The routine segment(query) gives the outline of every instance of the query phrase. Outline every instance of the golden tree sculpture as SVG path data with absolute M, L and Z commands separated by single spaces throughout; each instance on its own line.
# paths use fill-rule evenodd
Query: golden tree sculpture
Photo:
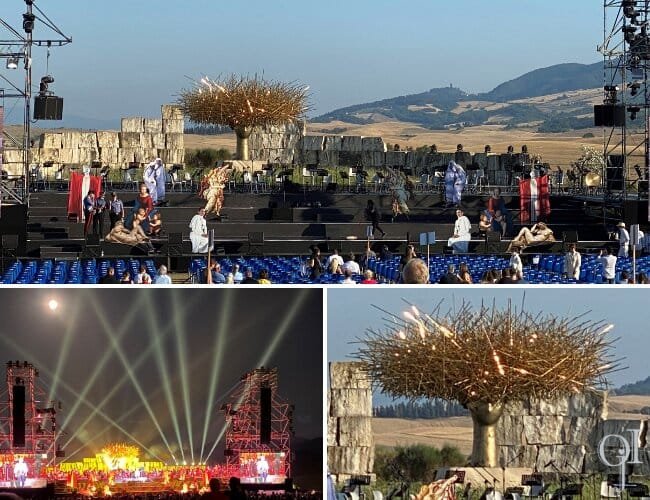
M 177 102 L 184 114 L 197 124 L 226 125 L 235 131 L 237 139 L 237 159 L 242 160 L 249 160 L 248 139 L 254 126 L 293 122 L 305 116 L 308 109 L 308 87 L 295 83 L 268 81 L 261 77 L 256 76 L 252 78 L 245 76 L 230 75 L 224 79 L 213 80 L 207 77 L 202 78 L 193 88 L 181 90 Z
M 473 435 L 472 465 L 497 467 L 496 425 L 506 403 L 534 397 L 552 400 L 588 390 L 606 387 L 606 375 L 618 369 L 620 360 L 613 359 L 610 350 L 613 342 L 605 337 L 614 325 L 586 320 L 584 315 L 564 318 L 550 314 L 533 314 L 509 304 L 502 310 L 494 304 L 476 309 L 464 301 L 461 306 L 444 314 L 440 312 L 441 301 L 430 314 L 424 314 L 411 305 L 400 317 L 387 312 L 386 327 L 382 331 L 369 330 L 358 340 L 361 345 L 353 355 L 363 362 L 373 382 L 383 393 L 393 397 L 422 398 L 440 398 L 457 401 L 469 409 L 473 422 Z

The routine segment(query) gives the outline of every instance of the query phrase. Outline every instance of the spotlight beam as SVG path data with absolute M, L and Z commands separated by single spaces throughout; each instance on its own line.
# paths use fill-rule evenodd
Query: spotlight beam
M 60 376 L 67 360 L 72 342 L 73 335 L 76 323 L 81 306 L 80 302 L 74 302 L 74 306 L 66 329 L 63 336 L 62 343 L 59 355 L 57 358 L 57 363 L 48 395 L 48 401 L 54 400 Z
M 213 359 L 208 392 L 208 397 L 205 412 L 204 423 L 200 455 L 200 462 L 203 463 L 203 458 L 210 420 L 210 417 L 213 410 L 218 378 L 223 356 L 226 333 L 230 323 L 231 304 L 233 294 L 225 294 L 225 297 L 221 304 L 221 309 L 219 315 L 219 326 L 214 340 L 212 357 Z
M 72 394 L 76 398 L 78 398 L 79 404 L 85 405 L 94 410 L 97 410 L 97 414 L 106 420 L 111 425 L 121 431 L 124 435 L 128 437 L 145 450 L 152 456 L 159 459 L 160 461 L 164 461 L 158 455 L 151 451 L 149 447 L 140 442 L 136 437 L 131 434 L 104 412 L 86 399 L 66 382 L 62 380 L 60 383 L 61 387 Z M 27 358 L 31 357 L 39 367 L 39 371 L 49 376 L 53 375 L 52 370 L 48 369 L 46 364 L 36 359 L 33 353 L 28 351 L 10 339 L 5 337 L 5 342 L 7 342 L 23 357 Z
M 181 436 L 179 423 L 173 394 L 171 388 L 171 383 L 167 367 L 166 358 L 162 342 L 157 342 L 157 337 L 153 333 L 161 330 L 157 316 L 153 315 L 152 320 L 153 324 L 153 328 L 149 330 L 150 339 L 155 347 L 154 357 L 160 377 L 162 381 L 162 387 L 170 414 L 182 460 L 185 461 L 184 449 Z M 149 310 L 154 307 L 150 300 L 151 295 L 147 294 L 147 298 L 149 303 Z M 166 329 L 172 330 L 175 325 L 168 325 Z
M 133 386 L 141 400 L 154 425 L 158 431 L 171 456 L 172 453 L 171 448 L 165 435 L 158 421 L 134 372 L 118 341 L 110 330 L 112 326 L 101 307 L 92 299 L 92 303 L 99 320 L 102 325 L 102 329 L 109 339 L 114 351 L 130 378 Z
M 301 292 L 291 306 L 288 312 L 283 316 L 283 320 L 270 343 L 265 352 L 261 357 L 256 366 L 262 366 L 266 365 L 274 353 L 278 345 L 283 339 L 292 323 L 295 321 L 297 315 L 310 292 L 306 289 L 302 289 Z M 220 432 L 205 460 L 207 462 L 225 433 L 226 427 L 225 422 Z M 241 404 L 242 400 L 241 397 L 237 404 Z
M 103 372 L 103 369 L 113 355 L 112 351 L 107 350 L 103 354 L 85 385 L 78 399 L 74 403 L 68 414 L 62 423 L 62 427 L 67 427 L 69 420 L 76 412 L 81 403 L 81 399 L 83 399 Z M 116 335 L 120 339 L 130 331 L 132 321 L 137 317 L 137 313 L 141 310 L 138 306 L 142 304 L 143 300 L 141 296 L 137 296 L 137 302 L 127 313 L 120 326 L 119 331 Z

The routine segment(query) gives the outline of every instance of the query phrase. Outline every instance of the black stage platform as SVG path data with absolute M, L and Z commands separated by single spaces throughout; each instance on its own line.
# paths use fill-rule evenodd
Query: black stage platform
M 255 194 L 251 193 L 226 193 L 222 219 L 217 221 L 213 214 L 208 216 L 208 227 L 215 230 L 218 253 L 232 255 L 259 253 L 278 255 L 308 254 L 311 244 L 318 244 L 324 252 L 339 247 L 343 252 L 364 250 L 368 223 L 363 215 L 367 200 L 372 199 L 382 214 L 382 227 L 387 234 L 383 240 L 393 252 L 402 252 L 407 241 L 417 242 L 419 233 L 435 231 L 438 242 L 431 250 L 438 253 L 443 251 L 447 238 L 451 236 L 455 219 L 455 207 L 446 207 L 442 194 L 417 193 L 409 202 L 411 210 L 409 217 L 401 216 L 392 221 L 390 194 L 329 193 L 322 191 L 307 191 L 296 193 Z M 29 213 L 22 207 L 3 207 L 0 216 L 0 235 L 18 235 L 18 244 L 15 252 L 18 257 L 73 258 L 101 253 L 114 256 L 143 255 L 139 249 L 126 246 L 101 242 L 101 247 L 87 248 L 84 242 L 82 224 L 67 219 L 67 191 L 42 191 L 31 194 Z M 639 222 L 647 230 L 647 200 L 627 203 L 625 216 L 621 206 L 609 206 L 597 198 L 579 198 L 565 195 L 551 197 L 552 212 L 547 222 L 560 241 L 565 233 L 577 232 L 580 242 L 592 242 L 595 247 L 607 241 L 621 215 L 628 223 Z M 191 256 L 188 223 L 203 202 L 194 192 L 167 192 L 167 206 L 161 207 L 164 235 L 155 245 L 162 255 L 185 260 Z M 487 195 L 465 195 L 462 206 L 476 230 L 480 211 L 486 206 Z M 514 234 L 518 231 L 519 198 L 514 196 L 503 196 L 514 220 Z M 117 191 L 127 207 L 132 205 L 136 195 L 135 191 Z M 470 246 L 470 252 L 485 252 L 485 242 L 476 237 Z M 168 244 L 167 236 L 176 233 L 182 233 L 182 244 Z M 508 242 L 502 241 L 488 250 L 492 253 L 505 251 Z M 560 243 L 548 246 L 547 251 L 562 251 Z M 262 239 L 262 245 L 254 242 L 255 238 Z M 108 216 L 104 229 L 108 232 Z M 537 246 L 535 251 L 545 251 Z

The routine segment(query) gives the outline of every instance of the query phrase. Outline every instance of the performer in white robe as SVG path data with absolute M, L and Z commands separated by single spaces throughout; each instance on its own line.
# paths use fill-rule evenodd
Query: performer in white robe
M 87 196 L 90 189 L 90 175 L 91 169 L 89 165 L 84 165 L 82 168 L 83 175 L 81 187 L 81 208 L 79 213 L 81 214 L 81 222 L 85 221 L 85 214 L 83 201 Z M 97 196 L 100 193 L 96 193 Z
M 453 253 L 467 253 L 469 242 L 471 239 L 471 224 L 468 218 L 464 215 L 461 209 L 456 210 L 457 219 L 454 226 L 454 232 L 452 236 L 448 241 L 448 246 L 453 248 Z
M 147 188 L 150 196 L 154 205 L 157 203 L 158 197 L 156 175 L 156 165 L 155 160 L 146 166 L 143 173 L 143 181 Z
M 18 459 L 18 462 L 14 466 L 14 475 L 17 487 L 22 488 L 25 486 L 28 473 L 28 467 L 23 458 L 22 457 Z
M 628 257 L 629 252 L 630 238 L 629 232 L 627 231 L 626 226 L 624 222 L 620 222 L 617 224 L 618 232 L 619 248 L 618 257 Z
M 257 473 L 261 482 L 263 483 L 266 482 L 269 470 L 269 465 L 265 457 L 262 455 L 258 460 L 256 464 Z
M 206 220 L 205 215 L 206 212 L 204 208 L 201 208 L 196 215 L 194 215 L 190 222 L 189 227 L 191 228 L 190 237 L 192 244 L 192 253 L 207 253 L 209 249 L 209 240 Z
M 162 203 L 165 202 L 167 174 L 164 163 L 162 162 L 161 158 L 157 158 L 154 162 L 156 190 L 156 198 L 158 203 Z

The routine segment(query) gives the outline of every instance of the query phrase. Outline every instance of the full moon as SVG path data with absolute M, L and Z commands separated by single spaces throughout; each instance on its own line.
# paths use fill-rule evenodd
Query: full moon
M 52 299 L 48 301 L 48 306 L 51 311 L 55 311 L 58 307 L 58 301 Z

